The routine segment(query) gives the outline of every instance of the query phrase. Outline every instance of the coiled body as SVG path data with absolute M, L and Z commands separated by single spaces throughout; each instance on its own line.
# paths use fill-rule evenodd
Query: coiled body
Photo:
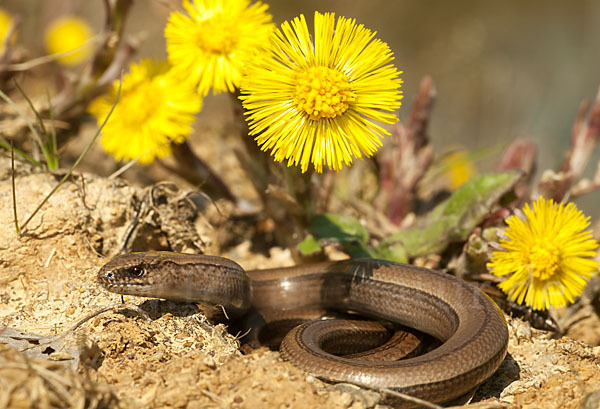
M 388 388 L 434 402 L 451 400 L 468 392 L 492 375 L 505 357 L 508 340 L 508 330 L 503 314 L 495 304 L 478 289 L 452 276 L 427 269 L 380 260 L 355 260 L 246 272 L 233 261 L 215 257 L 159 252 L 130 254 L 115 257 L 98 272 L 98 281 L 112 292 L 193 302 L 205 302 L 222 305 L 229 312 L 240 315 L 252 306 L 271 321 L 289 311 L 320 309 L 350 311 L 414 328 L 441 340 L 441 346 L 421 356 L 397 361 L 358 360 L 329 354 L 323 347 L 345 334 L 348 329 L 331 329 L 326 322 L 300 325 L 287 334 L 280 347 L 283 357 L 307 372 L 331 381 L 348 382 L 376 389 Z

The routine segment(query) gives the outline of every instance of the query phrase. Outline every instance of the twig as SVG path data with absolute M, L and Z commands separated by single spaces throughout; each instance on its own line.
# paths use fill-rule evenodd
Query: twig
M 215 394 L 205 389 L 203 389 L 202 388 L 201 393 L 219 403 L 223 404 L 224 402 L 224 400 L 222 398 Z
M 129 161 L 118 169 L 118 170 L 109 175 L 107 179 L 110 180 L 116 179 L 118 177 L 134 165 L 139 162 L 140 158 L 150 152 L 151 151 L 148 151 L 141 155 L 136 158 Z
M 161 148 L 163 148 L 171 143 L 169 140 L 156 146 L 144 152 L 137 157 L 129 161 L 108 177 L 109 180 L 115 179 L 134 165 L 139 162 L 140 159 L 146 155 L 152 153 Z
M 61 58 L 75 53 L 88 46 L 92 43 L 99 43 L 103 36 L 99 34 L 92 37 L 80 46 L 71 50 L 59 53 L 47 55 L 30 60 L 22 63 L 12 64 L 8 65 L 7 68 L 8 71 L 26 71 L 37 66 L 51 62 L 57 60 Z
M 386 388 L 379 389 L 380 392 L 396 397 L 397 397 L 407 401 L 432 409 L 444 409 L 443 407 L 428 401 L 418 398 Z
M 237 199 L 223 180 L 206 162 L 196 155 L 187 141 L 179 143 L 172 143 L 171 146 L 173 155 L 177 162 L 178 167 L 172 167 L 162 162 L 159 162 L 162 166 L 174 172 L 191 183 L 199 185 L 210 194 L 218 198 L 224 198 L 235 203 Z
M 498 402 L 477 402 L 479 403 L 468 404 L 466 405 L 454 406 L 446 408 L 447 409 L 504 409 L 509 407 L 509 405 Z
M 147 313 L 137 306 L 137 305 L 125 303 L 118 303 L 116 304 L 112 304 L 108 306 L 102 308 L 87 315 L 78 321 L 69 328 L 63 335 L 74 331 L 83 324 L 92 318 L 110 310 L 114 310 L 122 308 L 126 308 L 130 309 L 134 311 L 149 321 L 151 320 Z
M 44 265 L 44 268 L 48 268 L 52 259 L 56 253 L 56 248 L 52 248 L 51 252 Z

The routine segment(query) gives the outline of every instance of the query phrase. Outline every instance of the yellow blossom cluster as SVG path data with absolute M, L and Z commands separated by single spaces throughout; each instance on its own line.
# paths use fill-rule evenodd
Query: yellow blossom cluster
M 338 18 L 332 13 L 323 14 L 316 12 L 314 16 L 314 36 L 310 34 L 304 15 L 284 23 L 272 35 L 264 53 L 248 62 L 241 86 L 242 100 L 247 112 L 251 133 L 263 150 L 270 150 L 276 161 L 288 160 L 288 166 L 300 165 L 303 172 L 307 171 L 311 162 L 317 172 L 322 172 L 324 166 L 337 171 L 345 164 L 350 166 L 353 159 L 372 155 L 381 145 L 381 138 L 389 132 L 380 123 L 395 123 L 397 119 L 394 111 L 400 107 L 402 95 L 399 89 L 402 83 L 397 70 L 392 64 L 393 54 L 386 44 L 374 38 L 374 33 L 352 19 Z
M 346 76 L 340 72 L 326 67 L 316 66 L 298 74 L 294 102 L 299 112 L 304 111 L 311 119 L 316 121 L 322 118 L 334 118 L 342 114 L 349 108 L 349 104 L 356 99 Z
M 139 163 L 148 163 L 171 153 L 170 141 L 180 142 L 190 134 L 195 117 L 201 107 L 201 100 L 189 86 L 173 73 L 167 63 L 146 59 L 137 64 L 131 64 L 129 73 L 123 77 L 119 102 L 104 128 L 101 143 L 105 150 L 119 160 L 139 159 Z M 114 102 L 120 81 L 116 81 L 109 93 L 98 98 L 92 102 L 88 109 L 97 119 L 99 124 L 105 119 Z
M 507 279 L 499 284 L 499 288 L 506 292 L 511 300 L 531 307 L 535 310 L 547 310 L 550 306 L 561 307 L 573 302 L 575 297 L 581 294 L 589 278 L 598 271 L 598 262 L 593 258 L 597 253 L 598 244 L 589 228 L 589 219 L 572 203 L 558 204 L 540 197 L 531 207 L 526 203 L 523 212 L 511 217 L 507 220 L 507 228 L 500 242 L 502 250 L 493 252 L 488 267 L 493 273 Z
M 304 173 L 312 162 L 316 171 L 322 172 L 324 165 L 337 171 L 345 164 L 350 165 L 354 159 L 372 155 L 381 145 L 381 138 L 390 132 L 381 124 L 397 122 L 395 110 L 399 108 L 401 97 L 399 71 L 392 65 L 393 55 L 386 43 L 374 38 L 374 33 L 352 19 L 316 12 L 314 16 L 314 35 L 310 34 L 304 15 L 283 23 L 279 29 L 275 28 L 267 5 L 259 1 L 252 3 L 248 0 L 182 0 L 183 10 L 171 13 L 165 29 L 168 57 L 173 79 L 198 91 L 196 96 L 187 95 L 189 106 L 196 106 L 207 93 L 234 92 L 239 88 L 252 135 L 263 150 L 269 150 L 277 162 L 288 159 L 288 165 L 300 165 Z M 162 146 L 169 141 L 184 137 L 180 128 L 189 128 L 189 109 L 184 109 L 184 114 L 172 117 L 173 122 L 180 117 L 184 125 L 178 128 L 178 134 L 169 133 L 176 127 L 165 125 L 163 111 L 145 105 L 158 103 L 158 99 L 147 93 L 151 85 L 130 87 L 131 76 L 124 79 L 124 94 L 120 103 L 123 115 L 113 115 L 103 133 L 103 145 L 119 159 L 135 157 L 152 146 Z M 178 90 L 177 103 L 165 103 L 171 113 L 184 105 L 180 99 L 183 93 Z M 163 155 L 169 149 L 157 148 L 158 155 L 144 154 L 144 163 Z M 123 133 L 112 133 L 128 128 L 128 138 L 124 144 Z M 174 92 L 161 94 L 162 102 L 168 101 Z M 101 114 L 106 111 L 91 108 L 101 122 Z M 157 82 L 148 77 L 147 83 Z

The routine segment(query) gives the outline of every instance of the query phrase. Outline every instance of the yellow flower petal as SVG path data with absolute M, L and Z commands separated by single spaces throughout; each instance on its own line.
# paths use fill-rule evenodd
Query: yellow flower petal
M 131 64 L 129 73 L 124 76 L 119 101 L 102 132 L 101 143 L 107 152 L 113 155 L 116 160 L 128 160 L 140 157 L 140 163 L 150 163 L 156 158 L 162 158 L 171 153 L 170 141 L 184 141 L 189 135 L 196 115 L 201 109 L 201 99 L 191 86 L 170 71 L 168 64 L 145 59 L 138 64 Z M 96 116 L 99 125 L 104 121 L 114 102 L 120 81 L 115 81 L 111 92 L 93 101 L 88 108 L 89 112 Z
M 93 49 L 92 44 L 84 45 L 92 36 L 92 29 L 86 21 L 80 18 L 72 16 L 67 16 L 55 20 L 47 27 L 45 34 L 45 43 L 48 53 L 53 54 L 64 53 L 82 47 L 81 49 L 58 59 L 57 61 L 62 64 L 68 66 L 73 66 L 78 65 L 87 60 L 91 56 Z
M 314 41 L 309 32 L 305 17 L 301 15 L 290 22 L 285 22 L 272 34 L 267 51 L 249 61 L 241 85 L 241 99 L 247 111 L 250 131 L 263 150 L 270 150 L 276 161 L 288 160 L 288 166 L 299 165 L 304 173 L 312 162 L 317 172 L 322 172 L 323 164 L 337 171 L 344 165 L 351 165 L 354 158 L 372 155 L 381 145 L 381 138 L 389 133 L 376 122 L 394 123 L 398 120 L 393 111 L 400 107 L 402 95 L 398 89 L 402 83 L 397 70 L 391 63 L 393 55 L 388 45 L 374 38 L 374 33 L 350 19 L 339 17 L 336 22 L 334 13 L 316 13 L 314 17 Z
M 0 9 L 0 54 L 4 53 L 4 46 L 5 38 L 8 34 L 12 27 L 13 23 L 13 19 L 11 15 L 3 9 Z M 16 33 L 13 33 L 9 41 L 9 44 L 14 44 L 16 40 Z
M 584 289 L 588 279 L 598 271 L 598 264 L 593 258 L 597 253 L 598 244 L 589 230 L 589 218 L 584 216 L 573 203 L 565 204 L 556 204 L 551 200 L 540 198 L 533 204 L 533 208 L 526 204 L 522 215 L 511 216 L 506 222 L 508 226 L 500 243 L 504 250 L 493 252 L 487 267 L 496 275 L 509 277 L 498 286 L 505 292 L 511 300 L 520 304 L 524 303 L 536 310 L 547 310 L 550 306 L 561 307 L 572 302 Z
M 187 13 L 174 12 L 170 15 L 165 31 L 169 61 L 180 76 L 187 79 L 198 88 L 198 92 L 204 97 L 212 87 L 214 94 L 225 91 L 233 92 L 239 85 L 245 63 L 267 42 L 274 27 L 271 15 L 266 12 L 269 6 L 258 1 L 250 5 L 250 0 L 183 0 L 183 6 Z
M 448 186 L 451 191 L 455 191 L 459 187 L 465 183 L 477 173 L 473 161 L 469 156 L 469 152 L 463 148 L 459 148 L 442 158 L 442 164 L 445 165 L 446 172 L 446 176 L 449 186 Z

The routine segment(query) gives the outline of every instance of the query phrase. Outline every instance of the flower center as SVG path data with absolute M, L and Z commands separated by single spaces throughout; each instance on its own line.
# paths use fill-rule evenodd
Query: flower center
M 533 276 L 542 280 L 546 280 L 552 277 L 558 268 L 560 259 L 560 254 L 558 248 L 554 245 L 550 243 L 536 243 L 531 249 L 529 253 L 529 259 L 532 269 Z
M 160 109 L 161 103 L 164 99 L 161 87 L 157 86 L 154 80 L 138 84 L 133 91 L 127 94 L 127 98 L 122 98 L 119 103 L 123 112 L 127 112 L 127 116 L 123 120 L 134 128 L 138 128 L 149 120 L 155 116 L 155 112 Z
M 296 89 L 293 101 L 299 111 L 305 113 L 313 120 L 318 120 L 322 118 L 334 118 L 343 114 L 349 108 L 349 103 L 355 100 L 355 95 L 351 88 L 347 77 L 337 70 L 321 66 L 314 66 L 298 74 Z
M 202 22 L 199 27 L 196 33 L 196 40 L 199 47 L 207 52 L 225 55 L 229 54 L 235 47 L 237 43 L 237 36 L 234 27 L 226 20 L 222 14 L 217 14 L 212 17 Z

